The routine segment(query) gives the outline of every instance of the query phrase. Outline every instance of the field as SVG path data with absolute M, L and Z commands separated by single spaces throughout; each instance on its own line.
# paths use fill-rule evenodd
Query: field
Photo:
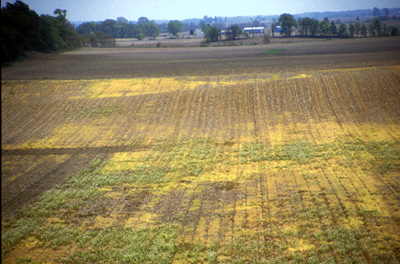
M 185 48 L 148 48 L 82 49 L 61 54 L 35 54 L 26 60 L 2 69 L 1 94 L 2 137 L 1 141 L 2 263 L 400 263 L 400 38 L 392 37 L 375 39 L 321 40 L 310 42 L 231 47 Z

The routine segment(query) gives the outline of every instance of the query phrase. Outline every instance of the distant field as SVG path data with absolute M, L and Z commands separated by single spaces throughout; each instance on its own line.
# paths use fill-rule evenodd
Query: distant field
M 250 73 L 276 73 L 359 67 L 397 65 L 400 58 L 400 37 L 389 37 L 387 38 L 363 39 L 337 39 L 298 43 L 283 43 L 267 45 L 195 48 L 83 48 L 79 50 L 60 54 L 35 54 L 25 61 L 18 63 L 18 67 L 7 67 L 2 69 L 2 80 L 61 79 L 71 80 L 82 79 L 92 79 L 152 77 L 210 76 Z M 274 49 L 285 49 L 279 56 L 264 55 Z
M 2 70 L 2 263 L 321 263 L 400 263 L 400 38 L 377 39 L 336 40 L 240 47 L 133 49 L 84 49 L 56 55 L 37 54 L 24 61 Z

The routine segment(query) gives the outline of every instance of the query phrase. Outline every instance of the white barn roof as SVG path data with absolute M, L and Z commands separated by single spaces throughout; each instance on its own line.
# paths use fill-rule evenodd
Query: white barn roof
M 264 27 L 245 27 L 244 29 L 245 31 L 260 30 L 264 30 Z

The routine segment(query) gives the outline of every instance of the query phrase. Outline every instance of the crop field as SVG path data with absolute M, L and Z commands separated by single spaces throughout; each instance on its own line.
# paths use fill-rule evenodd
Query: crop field
M 39 54 L 2 70 L 1 95 L 2 136 L 1 141 L 2 263 L 400 263 L 400 45 L 399 38 L 359 40 L 319 41 L 308 43 L 269 45 L 253 47 L 221 47 L 202 49 L 86 49 L 60 54 L 45 55 Z M 119 72 L 121 65 L 130 67 Z

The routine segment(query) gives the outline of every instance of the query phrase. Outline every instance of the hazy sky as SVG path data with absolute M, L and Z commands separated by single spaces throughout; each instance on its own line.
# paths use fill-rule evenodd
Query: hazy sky
M 240 0 L 143 0 L 47 0 L 21 0 L 39 14 L 49 14 L 53 15 L 53 11 L 58 8 L 68 10 L 67 17 L 70 21 L 102 21 L 106 19 L 115 19 L 121 16 L 129 20 L 137 20 L 139 17 L 144 16 L 152 20 L 171 20 L 175 19 L 182 20 L 188 18 L 201 18 L 205 15 L 214 17 L 215 16 L 245 16 L 268 15 L 279 15 L 283 13 L 289 13 L 293 14 L 307 12 L 340 11 L 363 9 L 370 9 L 374 7 L 382 8 L 387 7 L 387 8 L 400 7 L 400 0 L 288 0 Z M 14 3 L 15 1 L 0 0 L 3 7 L 6 2 Z

